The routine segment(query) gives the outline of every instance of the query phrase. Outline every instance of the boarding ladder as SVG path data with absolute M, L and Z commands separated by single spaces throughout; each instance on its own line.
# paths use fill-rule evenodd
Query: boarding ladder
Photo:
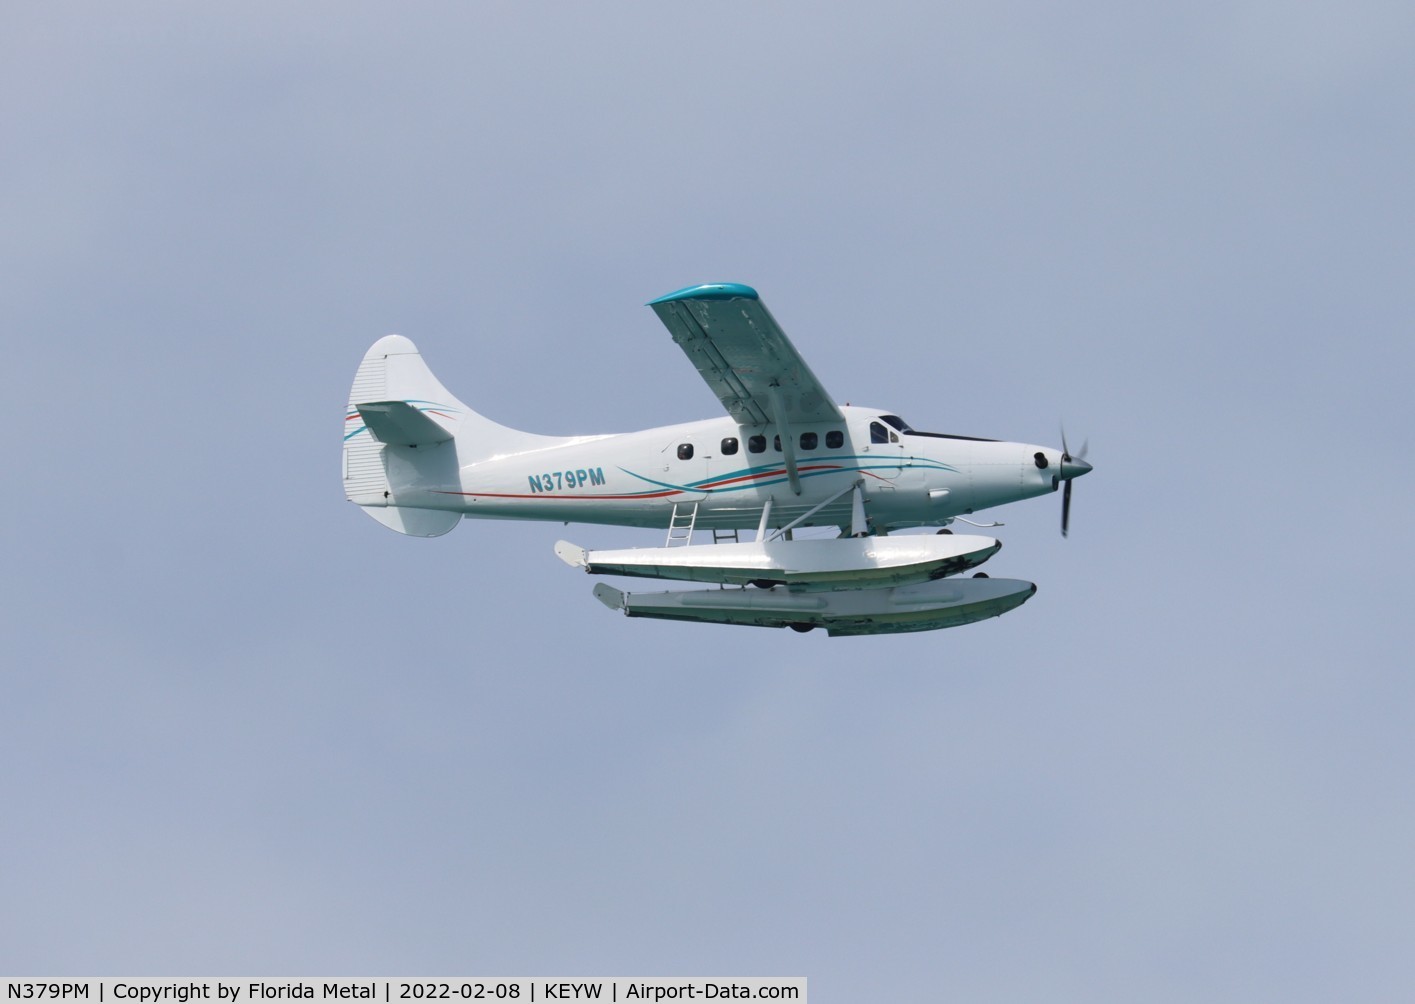
M 698 509 L 698 502 L 691 503 L 674 503 L 665 547 L 689 546 L 695 527 Z
M 714 544 L 730 542 L 735 543 L 740 542 L 739 532 L 737 528 L 730 528 L 724 529 L 715 527 L 711 530 Z

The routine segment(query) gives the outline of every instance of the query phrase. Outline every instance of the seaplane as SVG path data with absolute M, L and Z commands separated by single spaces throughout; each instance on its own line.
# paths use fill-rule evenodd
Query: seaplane
M 632 617 L 826 631 L 831 636 L 901 633 L 953 627 L 1001 615 L 1021 605 L 1037 591 L 1034 582 L 966 574 L 998 552 L 1001 542 L 985 534 L 953 532 L 956 521 L 981 530 L 1003 525 L 966 519 L 987 509 L 1062 490 L 1061 533 L 1067 534 L 1073 481 L 1091 470 L 1084 453 L 1037 445 L 920 431 L 890 411 L 837 403 L 814 375 L 753 288 L 734 282 L 683 288 L 648 303 L 725 408 L 723 417 L 621 434 L 550 437 L 504 427 L 471 409 L 441 385 L 409 338 L 390 334 L 373 343 L 357 369 L 345 417 L 342 470 L 346 497 L 387 527 L 409 536 L 439 537 L 465 518 L 526 520 L 652 528 L 664 534 L 662 546 L 592 550 L 561 540 L 553 550 L 565 563 L 586 573 L 696 584 L 660 592 L 626 592 L 601 581 L 592 591 L 607 607 Z

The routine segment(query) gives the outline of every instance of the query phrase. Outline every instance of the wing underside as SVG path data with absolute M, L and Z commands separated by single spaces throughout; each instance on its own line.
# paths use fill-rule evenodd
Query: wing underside
M 649 303 L 732 417 L 745 426 L 760 426 L 775 423 L 783 426 L 842 419 L 841 413 L 752 288 L 741 284 L 716 284 L 685 288 Z

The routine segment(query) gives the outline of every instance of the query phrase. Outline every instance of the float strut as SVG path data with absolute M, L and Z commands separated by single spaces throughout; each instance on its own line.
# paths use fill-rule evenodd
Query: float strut
M 854 537 L 863 537 L 868 535 L 868 524 L 865 516 L 862 486 L 862 479 L 857 481 L 853 486 L 851 534 Z
M 767 541 L 774 540 L 790 531 L 828 505 L 834 502 L 849 492 L 856 491 L 862 483 L 862 479 L 853 483 L 841 491 L 818 504 L 785 526 L 777 530 Z

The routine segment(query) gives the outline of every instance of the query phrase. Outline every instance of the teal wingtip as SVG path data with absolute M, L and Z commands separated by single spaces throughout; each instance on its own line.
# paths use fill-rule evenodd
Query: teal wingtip
M 749 286 L 737 283 L 715 283 L 686 287 L 648 302 L 649 306 L 670 302 L 692 300 L 723 300 L 743 298 L 755 300 L 759 299 L 757 291 Z

